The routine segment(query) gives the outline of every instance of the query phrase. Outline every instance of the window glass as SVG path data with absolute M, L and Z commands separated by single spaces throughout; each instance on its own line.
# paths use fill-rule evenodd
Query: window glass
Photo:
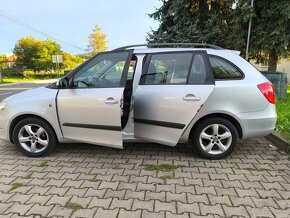
M 128 73 L 127 79 L 133 79 L 133 74 L 134 74 L 137 61 L 133 59 L 130 61 L 130 63 Z
M 209 56 L 210 63 L 214 74 L 214 77 L 217 79 L 229 79 L 242 78 L 242 75 L 240 71 L 233 65 L 226 61 L 221 58 L 214 56 Z
M 187 80 L 187 77 L 192 56 L 192 53 L 174 53 L 172 54 L 153 54 L 150 61 L 147 72 L 141 76 L 140 84 L 185 84 Z
M 200 54 L 196 54 L 195 56 L 194 54 L 192 65 L 190 74 L 189 79 L 189 83 L 192 84 L 200 84 L 205 83 L 206 77 L 206 70 L 204 61 L 203 57 L 204 56 Z
M 73 83 L 74 87 L 78 87 L 82 88 L 89 87 L 97 88 L 98 87 L 102 88 L 107 87 L 119 87 L 120 85 L 124 69 L 128 55 L 128 52 L 122 52 L 118 53 L 111 53 L 101 54 L 97 56 L 82 68 L 74 77 Z

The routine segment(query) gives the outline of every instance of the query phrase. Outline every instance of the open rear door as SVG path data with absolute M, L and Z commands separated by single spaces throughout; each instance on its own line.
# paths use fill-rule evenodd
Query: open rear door
M 177 144 L 182 134 L 211 93 L 214 87 L 214 82 L 206 52 L 201 51 L 199 52 L 184 52 L 162 53 L 155 53 L 147 57 L 142 75 L 134 96 L 134 121 L 135 137 L 148 141 L 173 146 Z
M 57 98 L 57 106 L 60 125 L 65 138 L 93 144 L 102 145 L 111 147 L 122 148 L 121 117 L 121 104 L 130 61 L 132 55 L 132 51 L 121 51 L 117 52 L 109 52 L 100 54 L 86 64 L 77 72 L 72 77 L 72 86 L 65 89 L 60 89 Z

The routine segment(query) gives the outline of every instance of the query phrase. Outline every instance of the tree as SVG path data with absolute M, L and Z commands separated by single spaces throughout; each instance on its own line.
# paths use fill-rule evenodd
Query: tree
M 3 69 L 6 65 L 7 59 L 6 55 L 0 54 L 0 70 Z
M 101 28 L 100 28 L 97 24 L 90 35 L 89 33 L 88 41 L 89 43 L 88 48 L 88 52 L 92 53 L 90 54 L 93 55 L 94 55 L 100 52 L 106 51 L 107 49 L 107 45 L 106 34 L 103 33 Z
M 52 62 L 52 55 L 60 54 L 62 53 L 60 45 L 50 39 L 44 40 L 38 40 L 33 37 L 30 36 L 25 38 L 24 37 L 19 40 L 15 46 L 14 51 L 14 53 L 17 57 L 16 64 L 19 65 L 23 66 L 28 69 L 37 70 L 48 70 L 54 67 L 54 65 Z
M 255 5 L 253 10 L 250 6 L 250 0 L 239 0 L 239 7 L 235 10 L 231 9 L 232 0 L 162 0 L 163 5 L 153 13 L 148 16 L 160 22 L 160 26 L 156 31 L 152 30 L 148 35 L 148 42 L 195 42 L 217 44 L 223 47 L 239 50 L 244 54 L 246 45 L 248 26 L 249 21 L 252 16 L 253 20 L 250 45 L 250 58 L 257 60 L 259 62 L 268 62 L 269 70 L 275 70 L 278 59 L 288 54 L 290 50 L 290 4 L 289 0 L 278 0 L 274 1 L 268 0 L 255 0 Z
M 158 29 L 149 33 L 147 41 L 152 42 L 189 42 L 220 44 L 220 46 L 226 46 L 226 35 L 228 35 L 230 31 L 228 28 L 229 22 L 232 18 L 232 13 L 230 7 L 230 0 L 177 0 L 162 0 L 163 4 L 157 11 L 149 15 L 152 18 L 160 22 L 160 25 Z
M 244 43 L 246 39 L 248 21 L 252 17 L 253 19 L 250 44 L 250 57 L 261 63 L 268 63 L 268 71 L 276 71 L 278 59 L 289 56 L 290 52 L 290 0 L 255 0 L 254 9 L 250 8 L 248 0 L 240 0 L 238 5 L 240 5 L 234 13 L 234 20 L 232 21 L 233 29 L 232 34 L 230 39 L 235 39 L 233 42 L 240 48 Z
M 76 67 L 84 61 L 83 59 L 78 56 L 76 56 L 66 52 L 64 52 L 63 55 L 63 61 L 62 68 L 68 70 L 70 70 Z
M 5 66 L 7 59 L 6 55 L 4 55 L 0 54 L 0 84 L 2 81 L 2 70 Z

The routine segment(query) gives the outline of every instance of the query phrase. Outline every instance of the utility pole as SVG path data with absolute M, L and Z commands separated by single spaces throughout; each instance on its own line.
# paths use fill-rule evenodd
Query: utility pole
M 246 50 L 246 59 L 248 62 L 248 54 L 249 50 L 250 38 L 251 31 L 252 21 L 252 17 L 251 17 L 249 22 L 248 31 L 247 39 Z M 254 5 L 254 0 L 251 0 L 251 6 L 253 9 Z

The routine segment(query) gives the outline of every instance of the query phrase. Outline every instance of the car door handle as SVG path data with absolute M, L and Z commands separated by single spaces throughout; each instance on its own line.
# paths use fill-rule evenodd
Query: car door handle
M 187 94 L 184 98 L 183 96 L 183 100 L 188 101 L 199 101 L 202 99 L 199 97 L 197 97 L 193 94 Z
M 110 97 L 106 99 L 105 102 L 107 104 L 115 104 L 119 103 L 119 101 L 114 99 L 115 98 Z

